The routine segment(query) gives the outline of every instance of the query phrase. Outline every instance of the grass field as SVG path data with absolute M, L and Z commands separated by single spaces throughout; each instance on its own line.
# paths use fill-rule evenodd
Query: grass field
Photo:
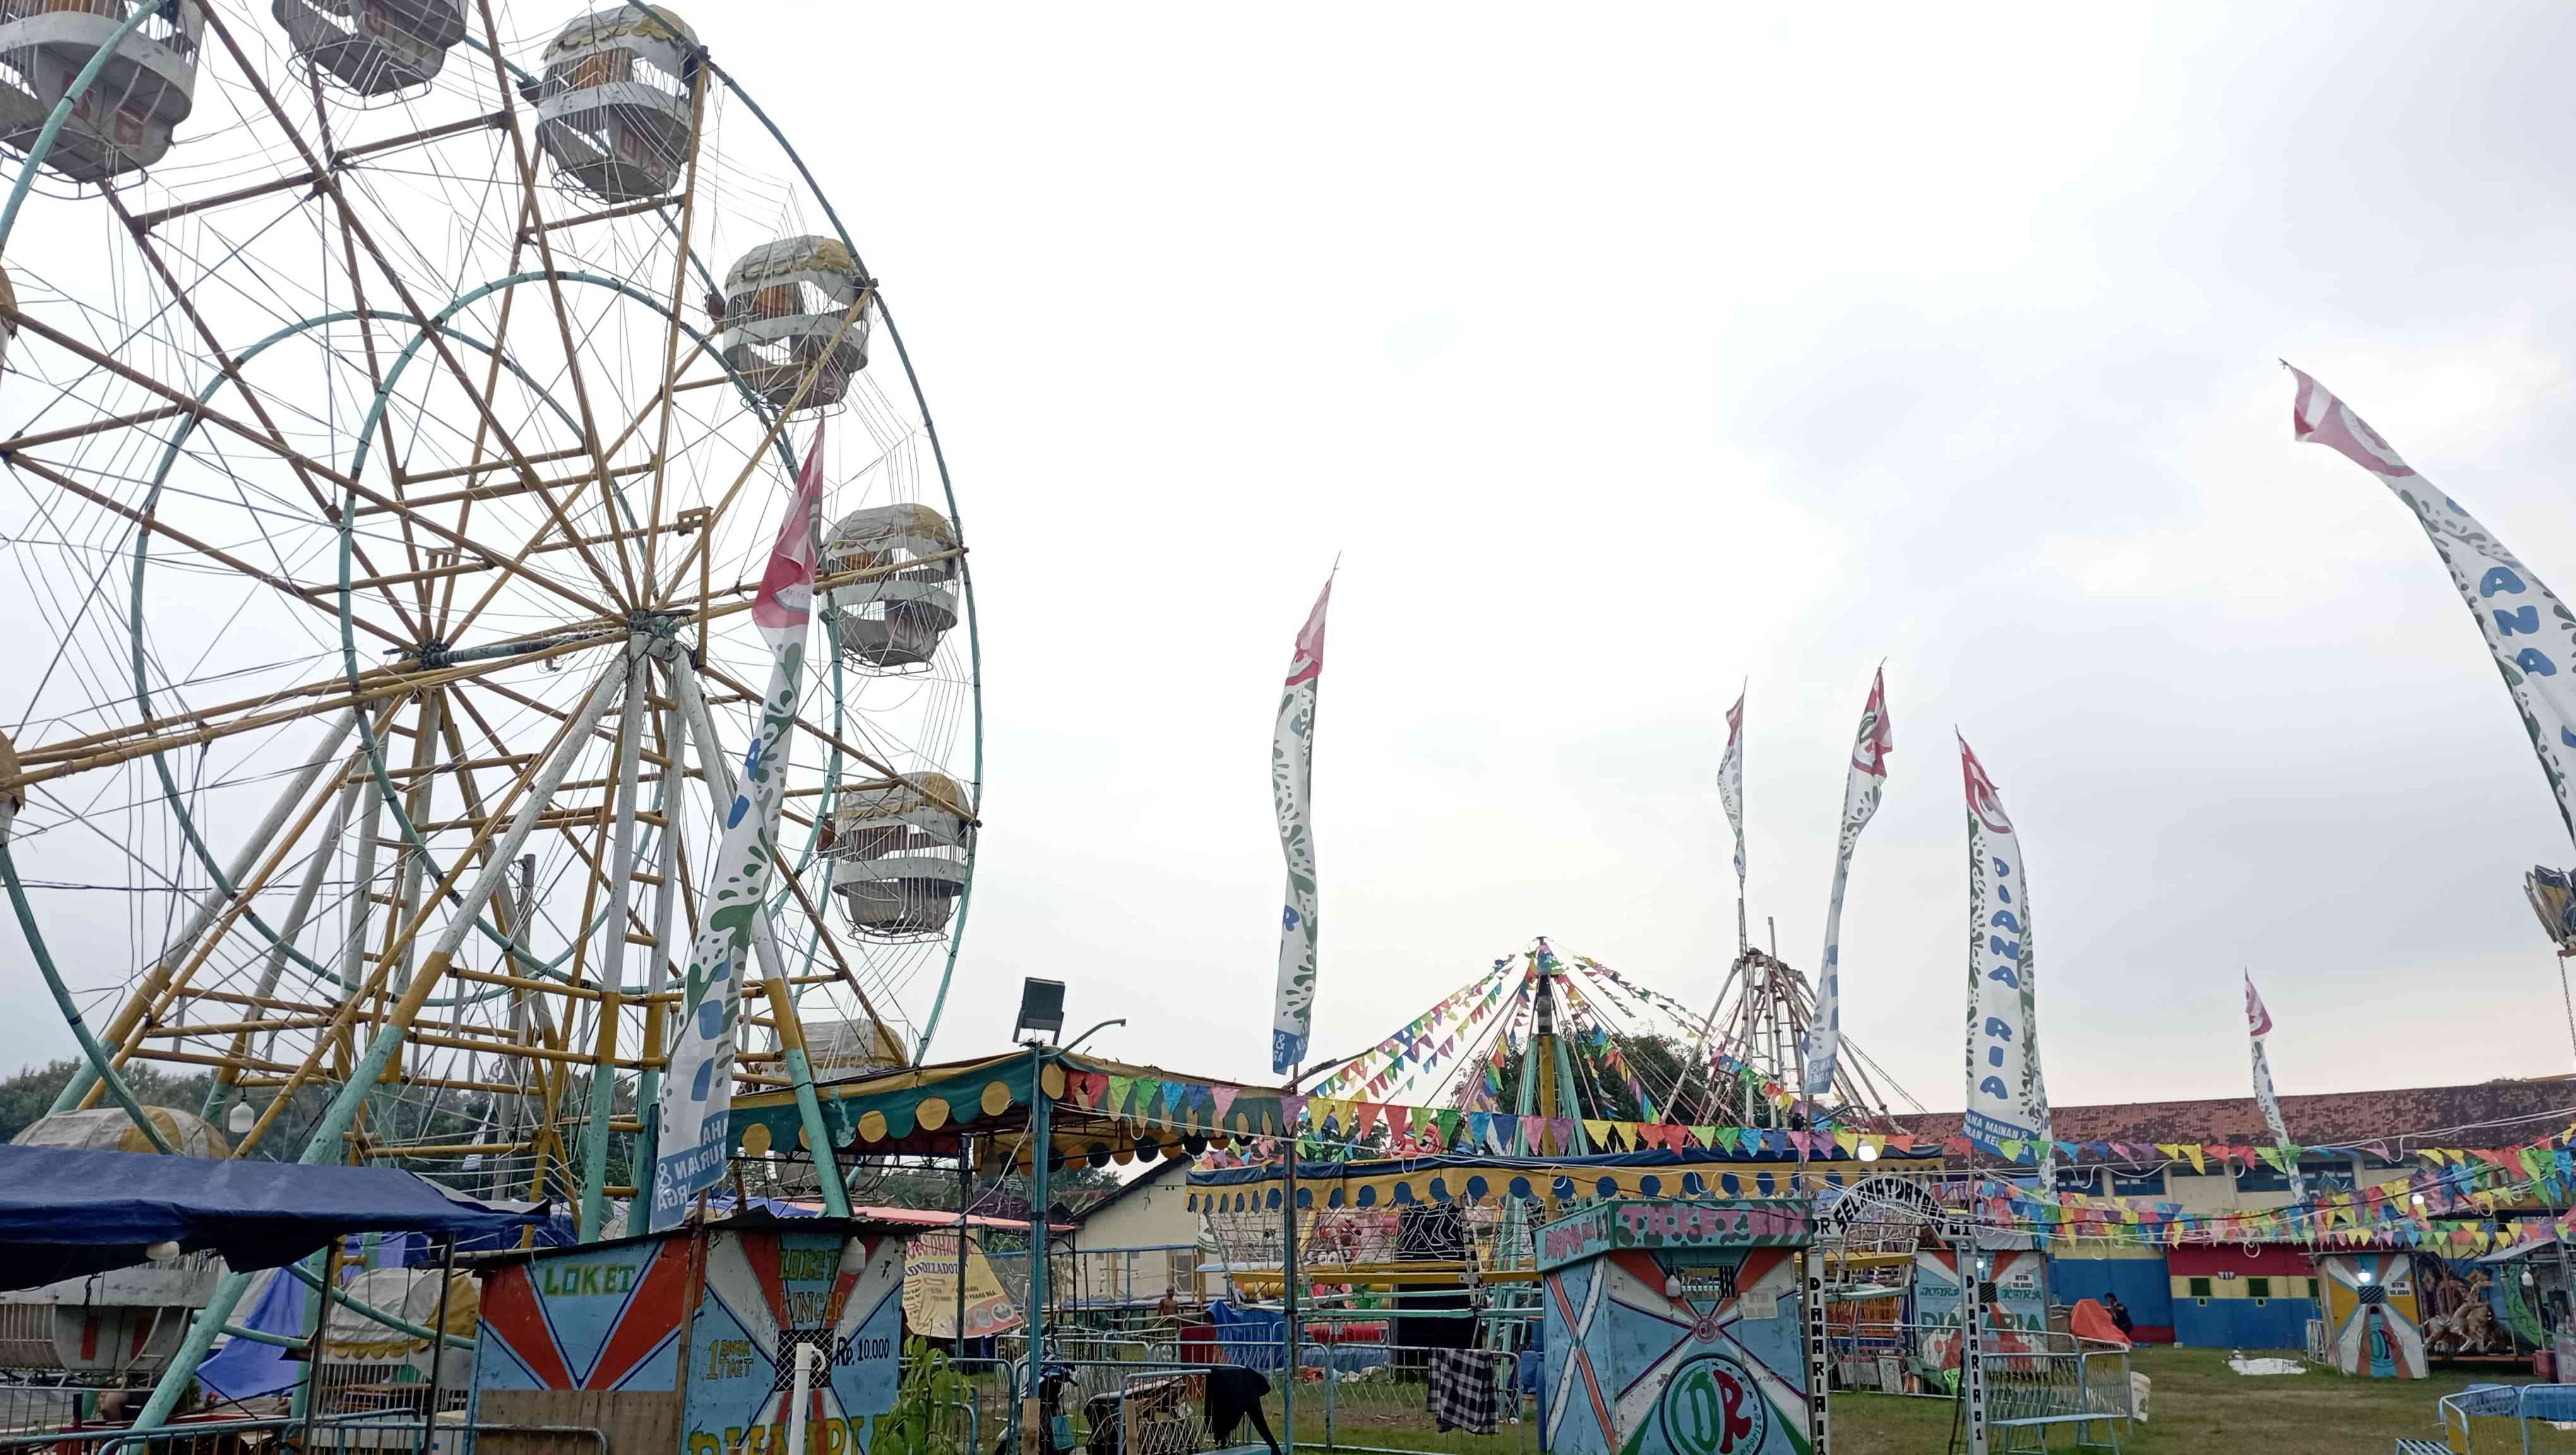
M 2327 1371 L 2272 1377 L 2243 1377 L 2226 1368 L 2226 1350 L 2147 1348 L 2134 1354 L 2132 1367 L 2152 1380 L 2148 1423 L 2122 1427 L 2119 1444 L 2126 1455 L 2363 1455 L 2389 1455 L 2398 1436 L 2440 1439 L 2435 1400 L 2475 1383 L 2527 1381 L 2529 1374 L 2439 1371 L 2422 1381 L 2352 1379 Z M 1835 1455 L 1936 1455 L 1948 1446 L 1954 1408 L 1945 1402 L 1863 1394 L 1836 1398 L 1833 1405 Z M 2543 1428 L 2535 1432 L 2534 1450 L 2576 1451 L 2576 1436 Z M 2520 1440 L 2497 1428 L 2498 1450 L 2520 1450 Z M 2067 1449 L 2072 1434 L 2059 1431 L 2052 1448 Z M 2562 1442 L 2544 1446 L 2542 1436 Z M 2489 1430 L 2480 1428 L 2481 1449 Z
M 2422 1381 L 2351 1379 L 2326 1371 L 2270 1377 L 2243 1377 L 2226 1368 L 2226 1350 L 2151 1348 L 2134 1353 L 2132 1368 L 2151 1379 L 2150 1420 L 2118 1430 L 2123 1455 L 2389 1455 L 2396 1437 L 2441 1439 L 2436 1400 L 2474 1384 L 2527 1382 L 2528 1371 L 2440 1370 Z M 1537 1455 L 1535 1424 L 1507 1426 L 1492 1437 L 1436 1434 L 1421 1420 L 1418 1384 L 1403 1392 L 1350 1389 L 1340 1395 L 1335 1433 L 1341 1446 L 1483 1455 Z M 1835 1455 L 1937 1455 L 1953 1449 L 1954 1405 L 1944 1400 L 1841 1393 L 1832 1402 Z M 1302 1395 L 1297 1442 L 1301 1449 L 1328 1449 L 1312 1386 Z M 2477 1450 L 2520 1451 L 2519 1432 L 2509 1423 L 2480 1423 Z M 2576 1434 L 2539 1426 L 2534 1429 L 2532 1451 L 2576 1455 Z M 997 1430 L 1002 1396 L 991 1388 L 983 1442 L 988 1448 Z M 2070 1450 L 2073 1430 L 2060 1426 L 2050 1433 L 2050 1449 Z M 1278 1430 L 1280 1398 L 1276 1390 L 1265 1403 Z

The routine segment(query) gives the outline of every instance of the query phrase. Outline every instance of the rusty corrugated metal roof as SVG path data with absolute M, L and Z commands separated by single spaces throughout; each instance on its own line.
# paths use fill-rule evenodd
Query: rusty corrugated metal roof
M 2467 1147 L 2499 1147 L 2531 1140 L 2576 1122 L 2576 1081 L 2550 1079 L 2493 1081 L 2469 1085 L 2279 1097 L 2289 1136 L 2300 1145 L 2357 1145 L 2383 1141 Z M 2053 1109 L 2053 1132 L 2057 1141 L 2268 1145 L 2272 1139 L 2251 1093 L 2240 1097 L 2059 1107 Z M 1961 1115 L 1955 1112 L 1896 1116 L 1894 1120 L 1908 1133 L 1947 1139 L 1961 1135 Z

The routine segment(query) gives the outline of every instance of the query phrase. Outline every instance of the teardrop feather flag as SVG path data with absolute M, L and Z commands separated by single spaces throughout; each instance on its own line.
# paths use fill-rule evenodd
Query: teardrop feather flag
M 2567 774 L 2576 763 L 2576 615 L 2465 509 L 2423 479 L 2347 405 L 2305 373 L 2291 367 L 2296 383 L 2294 438 L 2325 445 L 2367 470 L 2412 510 L 2477 621 L 2482 636 L 2516 704 L 2571 838 L 2576 838 L 2576 803 Z
M 2275 1091 L 2263 1037 L 2273 1029 L 2272 1021 L 2247 971 L 2245 975 L 2246 1007 L 2251 1048 L 2251 1067 L 2254 1092 L 2276 1147 L 2286 1148 L 2291 1145 Z M 2304 1196 L 2304 1187 L 2294 1164 L 2283 1169 L 2291 1173 L 2294 1191 Z
M 651 1171 L 647 1226 L 656 1232 L 680 1223 L 696 1193 L 722 1181 L 728 1166 L 728 1131 L 738 1002 L 758 916 L 764 913 L 789 756 L 807 628 L 822 485 L 822 425 L 818 422 L 751 613 L 775 654 L 757 731 L 746 752 L 737 797 L 729 806 L 685 983 L 690 996 L 657 1103 L 656 1165 Z
M 1747 947 L 1745 908 L 1747 863 L 1744 824 L 1743 755 L 1743 720 L 1746 692 L 1740 690 L 1739 699 L 1726 713 L 1729 737 L 1719 768 L 1718 786 L 1724 808 L 1734 834 L 1735 844 L 1733 863 L 1738 880 L 1739 953 Z
M 1285 1074 L 1304 1060 L 1310 1042 L 1317 971 L 1317 882 L 1311 815 L 1312 745 L 1331 585 L 1329 578 L 1298 635 L 1274 725 L 1273 766 L 1274 809 L 1286 868 L 1286 883 L 1278 953 L 1272 1053 L 1275 1073 Z
M 2016 831 L 1989 776 L 1962 736 L 1959 742 L 1968 815 L 1970 882 L 1971 953 L 1966 1046 L 1966 1134 L 1989 1145 L 2017 1139 L 2047 1144 L 2051 1121 L 2035 1038 L 2035 951 L 2030 898 Z
M 1882 667 L 1876 675 L 1859 722 L 1847 775 L 1846 795 L 1828 911 L 1825 945 L 1819 969 L 1815 1016 L 1805 1036 L 1803 1093 L 1810 1098 L 1829 1094 L 1835 1081 L 1839 1055 L 1839 927 L 1851 859 L 1858 835 L 1875 814 L 1884 790 L 1887 757 L 1894 747 L 1885 699 Z

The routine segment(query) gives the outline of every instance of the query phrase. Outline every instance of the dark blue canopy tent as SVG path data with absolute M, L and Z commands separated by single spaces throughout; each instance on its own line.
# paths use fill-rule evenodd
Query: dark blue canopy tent
M 340 1233 L 408 1230 L 471 1239 L 544 1223 L 546 1207 L 507 1207 L 477 1202 L 401 1170 L 9 1145 L 0 1147 L 0 1290 L 27 1288 L 148 1260 L 147 1248 L 169 1242 L 183 1251 L 215 1250 L 237 1272 L 275 1267 L 306 1257 Z

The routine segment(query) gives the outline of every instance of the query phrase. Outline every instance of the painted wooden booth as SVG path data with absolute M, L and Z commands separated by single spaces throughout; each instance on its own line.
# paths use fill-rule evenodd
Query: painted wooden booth
M 1814 1448 L 1825 1416 L 1822 1325 L 1808 1326 L 1819 1292 L 1808 1265 L 1812 1233 L 1803 1202 L 1622 1199 L 1596 1203 L 1537 1231 L 1544 1309 L 1545 1448 L 1557 1455 L 1791 1455 Z
M 2384 1378 L 2423 1379 L 2428 1373 L 2412 1254 L 2401 1252 L 2358 1252 L 2316 1256 L 2314 1261 L 2322 1281 L 2325 1351 L 2333 1366 L 2344 1374 Z
M 751 1216 L 608 1242 L 514 1254 L 484 1261 L 472 1394 L 475 1423 L 600 1428 L 618 1455 L 784 1455 L 791 1420 L 804 1422 L 806 1455 L 863 1455 L 875 1445 L 875 1422 L 895 1406 L 902 1335 L 903 1229 L 891 1223 Z M 486 1435 L 477 1442 L 478 1455 L 562 1455 L 541 1436 Z M 808 1384 L 803 1410 L 794 1408 L 794 1370 L 804 1349 Z

